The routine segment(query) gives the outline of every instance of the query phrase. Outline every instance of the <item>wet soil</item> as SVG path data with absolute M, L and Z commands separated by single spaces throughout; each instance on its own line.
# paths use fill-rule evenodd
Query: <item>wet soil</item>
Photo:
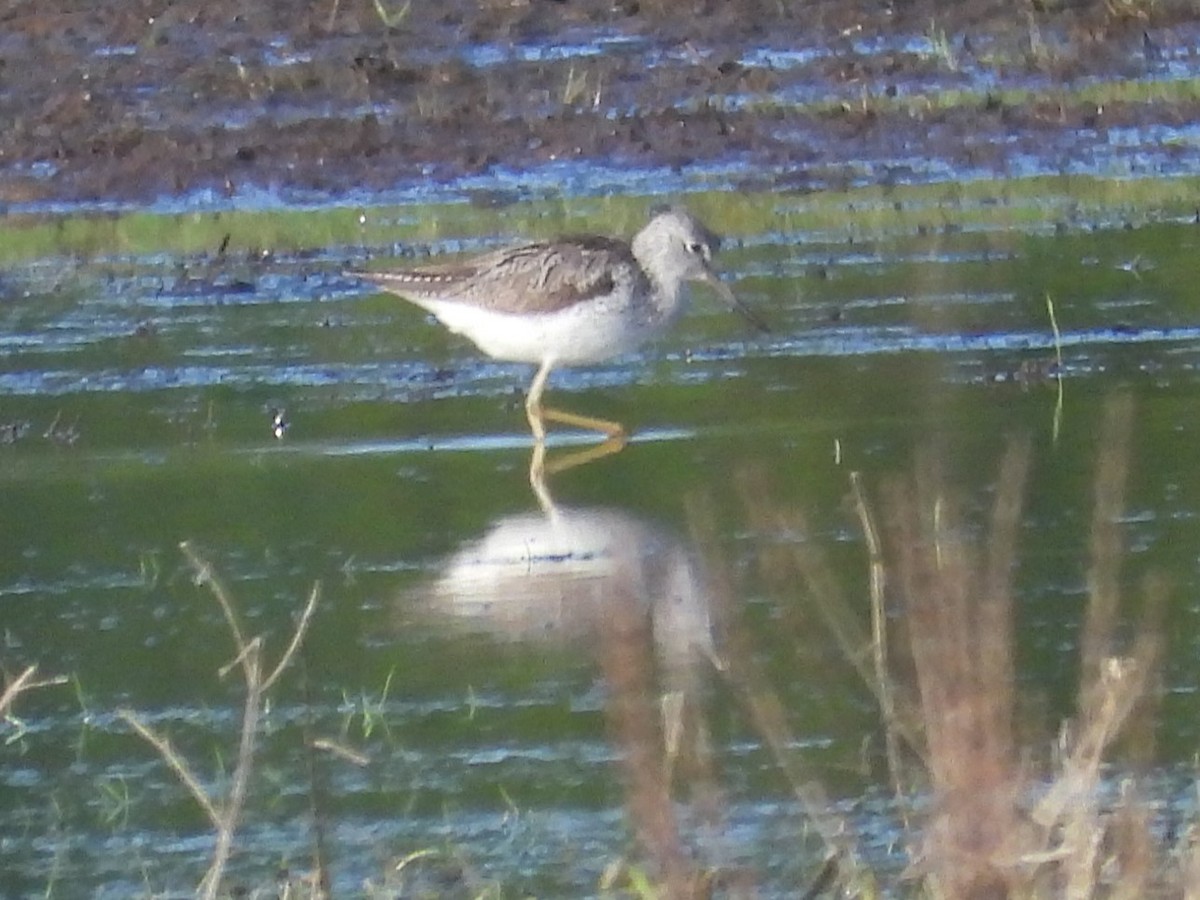
M 520 173 L 548 162 L 570 160 L 644 169 L 732 165 L 745 180 L 807 191 L 856 182 L 1117 168 L 1135 175 L 1195 170 L 1197 149 L 1187 130 L 1200 120 L 1200 91 L 1194 90 L 1200 13 L 1193 4 L 1163 0 L 969 0 L 947 2 L 732 0 L 325 0 L 304 4 L 274 0 L 15 0 L 0 11 L 0 211 L 50 203 L 141 202 L 202 192 L 219 198 L 261 189 L 276 197 L 334 199 L 494 172 Z

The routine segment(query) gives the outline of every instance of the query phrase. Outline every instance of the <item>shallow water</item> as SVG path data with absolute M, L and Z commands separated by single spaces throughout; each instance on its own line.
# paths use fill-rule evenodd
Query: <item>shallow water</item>
M 937 454 L 971 517 L 983 518 L 1008 441 L 1028 435 L 1033 449 L 1016 580 L 1017 717 L 1042 752 L 1074 709 L 1094 482 L 1104 402 L 1120 391 L 1136 405 L 1120 584 L 1133 598 L 1145 572 L 1164 572 L 1170 585 L 1161 711 L 1153 728 L 1157 800 L 1167 820 L 1191 814 L 1186 768 L 1196 749 L 1197 448 L 1200 328 L 1191 289 L 1199 232 L 1191 221 L 1098 206 L 1085 227 L 1050 210 L 1037 220 L 974 223 L 934 193 L 908 200 L 885 225 L 861 223 L 862 197 L 842 197 L 842 224 L 810 225 L 817 199 L 699 195 L 694 205 L 730 236 L 719 263 L 739 297 L 771 322 L 772 333 L 758 336 L 699 290 L 694 310 L 663 342 L 605 365 L 555 373 L 550 394 L 558 405 L 628 422 L 636 436 L 624 451 L 553 476 L 542 504 L 527 480 L 530 448 L 520 405 L 529 370 L 488 360 L 399 301 L 362 290 L 340 270 L 392 254 L 440 255 L 497 244 L 528 231 L 583 227 L 630 231 L 640 204 L 551 207 L 516 223 L 466 209 L 367 209 L 356 233 L 308 213 L 314 237 L 254 243 L 243 228 L 220 255 L 188 218 L 102 225 L 59 252 L 37 245 L 9 263 L 0 287 L 0 619 L 5 670 L 69 678 L 20 698 L 0 758 L 0 867 L 5 895 L 110 896 L 190 892 L 213 852 L 209 824 L 171 770 L 115 713 L 126 707 L 173 741 L 208 788 L 219 791 L 233 766 L 242 692 L 236 675 L 217 676 L 235 653 L 220 609 L 178 548 L 190 540 L 225 580 L 250 635 L 264 635 L 268 663 L 278 658 L 315 581 L 322 595 L 304 651 L 272 695 L 231 879 L 252 889 L 311 866 L 314 796 L 336 888 L 350 895 L 367 879 L 473 897 L 487 884 L 546 897 L 593 894 L 607 865 L 635 851 L 625 789 L 647 773 L 627 766 L 661 707 L 683 702 L 692 754 L 677 812 L 684 841 L 705 865 L 752 873 L 764 896 L 792 896 L 819 868 L 820 853 L 728 657 L 751 666 L 782 704 L 788 751 L 825 790 L 877 866 L 900 869 L 898 817 L 883 768 L 878 708 L 815 595 L 797 576 L 781 577 L 777 555 L 811 547 L 826 555 L 853 622 L 869 617 L 866 550 L 848 495 L 854 470 L 874 501 L 926 451 Z M 552 460 L 594 444 L 564 432 L 551 441 Z M 438 864 L 393 872 L 395 860 L 430 849 Z M 337 742 L 363 759 L 304 749 L 313 739 Z M 657 712 L 641 720 L 619 702 L 640 698 Z M 271 434 L 275 410 L 289 423 L 281 439 Z M 1064 193 L 1062 209 L 1090 203 Z

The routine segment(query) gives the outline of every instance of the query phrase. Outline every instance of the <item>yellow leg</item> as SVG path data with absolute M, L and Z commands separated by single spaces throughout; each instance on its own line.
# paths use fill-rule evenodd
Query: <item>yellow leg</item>
M 536 442 L 540 444 L 545 440 L 545 429 L 541 404 L 541 398 L 547 380 L 553 365 L 553 360 L 549 359 L 542 363 L 535 376 L 528 392 L 525 405 L 527 418 Z
M 525 405 L 527 416 L 535 441 L 542 442 L 545 438 L 545 419 L 570 426 L 603 433 L 613 439 L 622 438 L 626 435 L 625 429 L 619 422 L 587 416 L 542 406 L 541 399 L 554 361 L 550 359 L 542 363 L 531 384 Z
M 544 442 L 538 441 L 535 443 L 530 463 L 529 478 L 530 484 L 539 503 L 544 513 L 548 515 L 554 511 L 554 503 L 546 482 L 545 458 L 546 450 Z
M 564 453 L 544 463 L 544 471 L 546 475 L 553 475 L 597 460 L 619 452 L 627 445 L 624 435 L 610 437 L 598 444 L 586 448 Z
M 553 504 L 546 481 L 547 477 L 619 452 L 624 448 L 626 441 L 623 435 L 610 437 L 598 445 L 566 453 L 548 462 L 545 444 L 541 441 L 536 443 L 531 457 L 529 475 L 530 483 L 544 511 L 551 512 Z
M 546 419 L 570 426 L 596 431 L 606 434 L 611 439 L 622 439 L 627 435 L 624 426 L 614 421 L 572 413 L 567 411 L 542 407 L 541 412 L 542 416 Z

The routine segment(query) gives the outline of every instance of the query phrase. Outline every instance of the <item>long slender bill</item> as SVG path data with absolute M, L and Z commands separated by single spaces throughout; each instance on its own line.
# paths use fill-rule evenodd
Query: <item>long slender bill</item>
M 727 306 L 739 313 L 748 323 L 758 331 L 765 334 L 771 333 L 771 329 L 760 316 L 737 299 L 730 288 L 712 271 L 706 271 L 704 280 L 714 289 Z

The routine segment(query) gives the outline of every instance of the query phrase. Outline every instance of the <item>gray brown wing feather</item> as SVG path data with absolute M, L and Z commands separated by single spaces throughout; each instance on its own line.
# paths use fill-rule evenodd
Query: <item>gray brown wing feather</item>
M 587 236 L 562 238 L 549 242 L 532 243 L 496 251 L 461 262 L 388 272 L 357 272 L 353 274 L 419 304 L 421 300 L 440 300 L 464 303 L 496 311 L 519 313 L 553 312 L 611 291 L 618 281 L 638 278 L 638 267 L 627 244 L 613 239 Z

